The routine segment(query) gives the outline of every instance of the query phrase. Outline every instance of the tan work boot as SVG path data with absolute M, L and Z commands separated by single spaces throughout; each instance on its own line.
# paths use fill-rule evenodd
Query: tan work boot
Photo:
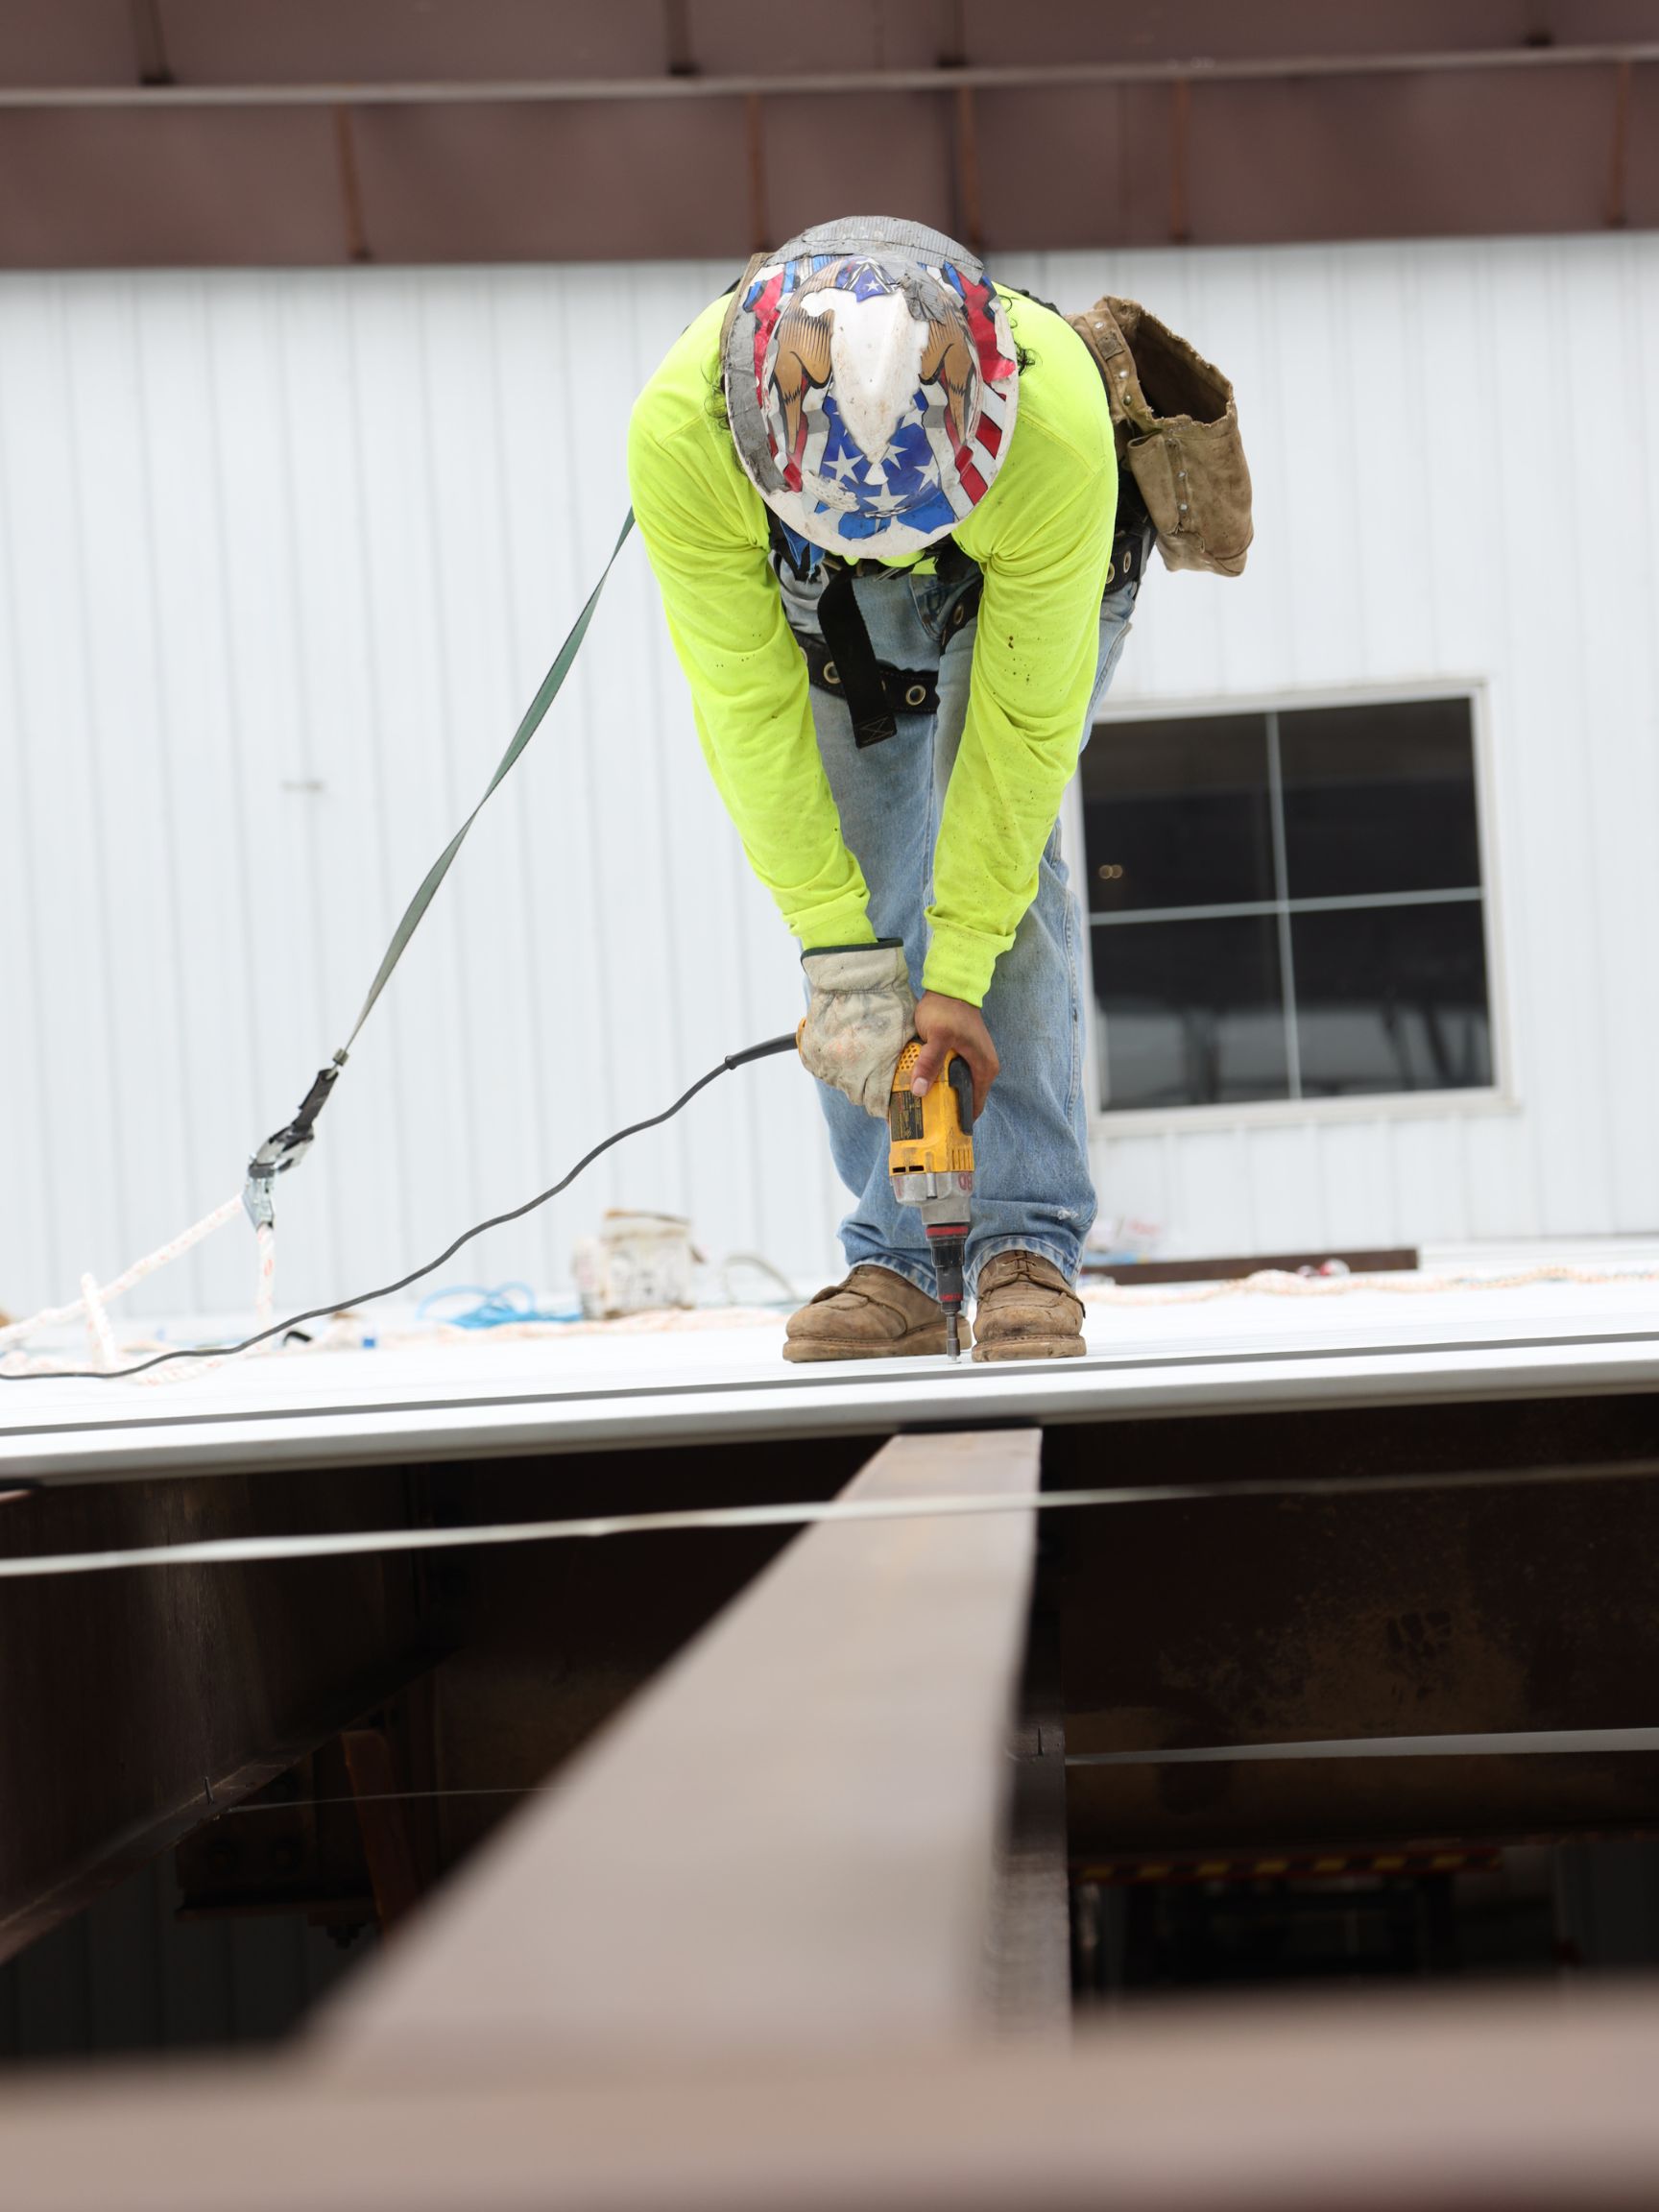
M 984 1264 L 978 1276 L 974 1320 L 978 1339 L 972 1357 L 980 1361 L 1080 1357 L 1087 1349 L 1081 1332 L 1084 1308 L 1057 1265 L 1033 1252 L 1016 1249 L 999 1252 Z
M 893 1271 L 871 1262 L 857 1265 L 841 1284 L 825 1288 L 786 1323 L 785 1359 L 798 1362 L 943 1355 L 946 1350 L 945 1316 L 939 1302 Z M 960 1328 L 964 1349 L 973 1341 L 965 1319 Z

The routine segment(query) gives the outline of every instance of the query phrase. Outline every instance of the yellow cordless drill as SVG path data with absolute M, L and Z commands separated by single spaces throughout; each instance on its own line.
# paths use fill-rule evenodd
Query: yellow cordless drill
M 889 1103 L 890 1182 L 898 1202 L 920 1207 L 935 1267 L 938 1297 L 946 1314 L 948 1357 L 960 1357 L 959 1323 L 964 1293 L 963 1265 L 974 1178 L 973 1077 L 965 1061 L 953 1052 L 948 1054 L 944 1069 L 923 1098 L 912 1095 L 910 1087 L 921 1049 L 920 1041 L 910 1041 L 897 1062 Z

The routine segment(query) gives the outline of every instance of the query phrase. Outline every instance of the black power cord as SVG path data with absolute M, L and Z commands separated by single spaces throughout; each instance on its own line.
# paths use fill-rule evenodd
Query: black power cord
M 798 1048 L 794 1030 L 730 1055 L 689 1086 L 667 1109 L 613 1133 L 591 1148 L 561 1180 L 519 1206 L 477 1223 L 458 1237 L 434 1259 L 387 1285 L 328 1303 L 289 1317 L 239 1342 L 229 1345 L 182 1347 L 158 1354 L 126 1367 L 103 1370 L 58 1369 L 0 1375 L 0 1381 L 16 1382 L 36 1380 L 117 1380 L 135 1376 L 174 1360 L 230 1358 L 283 1334 L 308 1321 L 327 1318 L 343 1309 L 361 1306 L 397 1293 L 445 1264 L 463 1247 L 483 1233 L 522 1218 L 566 1190 L 599 1156 L 625 1140 L 670 1120 L 719 1076 L 745 1065 Z

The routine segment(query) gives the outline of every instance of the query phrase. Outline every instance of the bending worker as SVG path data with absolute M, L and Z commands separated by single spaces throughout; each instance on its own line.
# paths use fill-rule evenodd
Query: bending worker
M 850 1273 L 790 1318 L 784 1357 L 805 1361 L 943 1352 L 946 1335 L 924 1230 L 888 1187 L 886 1108 L 897 1058 L 913 1034 L 924 1044 L 916 1082 L 925 1089 L 953 1048 L 974 1074 L 976 1181 L 966 1277 L 976 1297 L 974 1358 L 1077 1356 L 1085 1350 L 1074 1281 L 1095 1207 L 1087 1153 L 1080 924 L 1060 855 L 1057 812 L 1126 634 L 1145 544 L 1111 591 L 1118 470 L 1101 372 L 1058 313 L 991 285 L 973 253 L 924 226 L 878 217 L 820 225 L 761 260 L 685 329 L 635 405 L 629 445 L 633 500 L 692 698 L 700 742 L 751 863 L 799 941 L 810 998 L 801 1049 L 821 1089 L 836 1167 L 854 1199 L 840 1232 Z

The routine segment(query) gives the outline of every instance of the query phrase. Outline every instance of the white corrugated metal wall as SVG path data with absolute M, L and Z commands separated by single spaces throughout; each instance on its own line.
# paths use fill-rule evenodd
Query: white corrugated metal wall
M 624 507 L 623 427 L 633 390 L 727 270 L 676 267 L 5 277 L 0 299 L 0 1302 L 22 1310 L 143 1251 L 235 1187 L 250 1143 L 284 1118 L 349 1020 L 399 904 L 475 794 L 607 551 Z M 1513 1105 L 1205 1121 L 1099 1141 L 1103 1201 L 1211 1248 L 1649 1228 L 1659 1221 L 1659 1161 L 1647 1139 L 1659 1050 L 1647 979 L 1659 926 L 1658 464 L 1645 416 L 1659 360 L 1659 240 L 1639 239 L 1025 258 L 1001 272 L 1070 306 L 1109 288 L 1143 296 L 1236 373 L 1258 489 L 1258 547 L 1239 584 L 1153 575 L 1117 695 L 1166 700 L 1473 677 L 1488 684 L 1495 855 Z M 534 750 L 486 815 L 358 1049 L 312 1161 L 282 1190 L 283 1302 L 340 1292 L 398 1271 L 471 1218 L 528 1195 L 607 1128 L 657 1106 L 728 1049 L 787 1025 L 797 1009 L 793 949 L 747 873 L 704 774 L 641 554 L 625 554 L 576 675 Z M 836 1203 L 805 1079 L 785 1062 L 732 1077 L 670 1130 L 637 1141 L 564 1201 L 451 1268 L 448 1279 L 559 1281 L 571 1238 L 609 1202 L 688 1210 L 712 1254 L 752 1247 L 803 1275 L 827 1262 Z M 240 1307 L 251 1293 L 246 1239 L 232 1232 L 155 1289 L 152 1308 Z

